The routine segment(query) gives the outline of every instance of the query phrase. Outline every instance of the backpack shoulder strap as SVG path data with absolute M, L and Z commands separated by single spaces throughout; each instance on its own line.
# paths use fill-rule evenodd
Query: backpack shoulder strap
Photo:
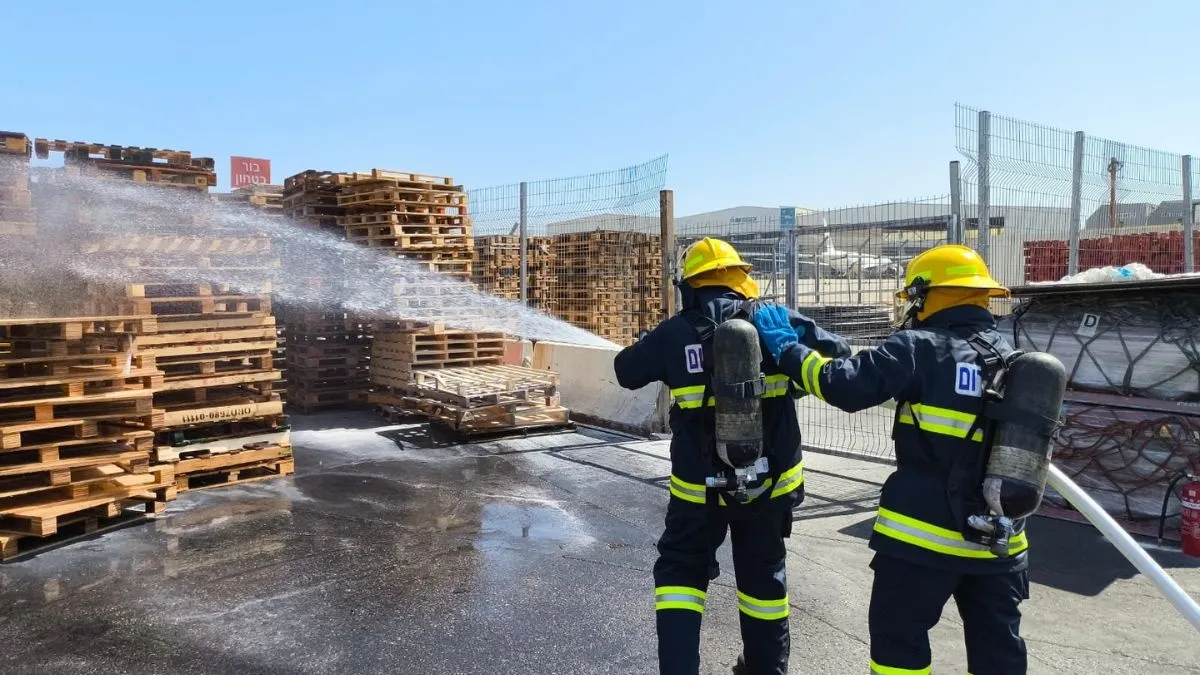
M 722 387 L 720 392 L 714 391 L 713 373 L 711 352 L 713 334 L 720 323 L 706 316 L 701 310 L 694 308 L 681 313 L 698 335 L 702 346 L 702 366 L 706 382 L 705 399 L 712 393 L 739 398 L 760 397 L 765 391 L 765 382 L 762 377 L 748 382 Z M 749 301 L 744 301 L 730 317 L 746 318 L 750 316 Z

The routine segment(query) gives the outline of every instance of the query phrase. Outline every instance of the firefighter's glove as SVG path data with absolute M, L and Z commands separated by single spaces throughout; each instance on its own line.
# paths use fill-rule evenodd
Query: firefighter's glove
M 777 364 L 783 352 L 788 346 L 798 343 L 804 332 L 804 327 L 796 328 L 791 325 L 789 313 L 785 307 L 773 304 L 760 306 L 751 318 L 761 338 L 774 360 Z

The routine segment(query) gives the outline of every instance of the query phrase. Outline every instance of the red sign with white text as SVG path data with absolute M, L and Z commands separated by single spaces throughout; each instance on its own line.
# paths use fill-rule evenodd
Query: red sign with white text
M 231 160 L 231 166 L 230 179 L 232 188 L 239 188 L 254 185 L 263 185 L 270 184 L 270 160 L 233 156 Z

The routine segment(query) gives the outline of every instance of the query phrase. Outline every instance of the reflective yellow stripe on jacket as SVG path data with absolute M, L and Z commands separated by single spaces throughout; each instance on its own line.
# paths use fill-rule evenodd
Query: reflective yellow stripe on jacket
M 968 433 L 976 420 L 976 415 L 955 410 L 922 404 L 914 404 L 902 403 L 898 408 L 898 423 L 912 425 L 918 423 L 921 430 L 962 439 L 966 439 Z M 984 439 L 982 430 L 978 429 L 971 436 L 970 440 L 980 442 Z
M 821 368 L 832 359 L 823 356 L 815 351 L 811 351 L 803 361 L 801 367 L 801 379 L 800 383 L 803 390 L 810 394 L 815 395 L 818 399 L 825 400 L 821 391 L 819 376 Z
M 672 474 L 669 478 L 669 489 L 671 494 L 676 497 L 685 501 L 700 504 L 706 504 L 706 486 L 702 484 L 689 483 L 678 478 Z
M 899 541 L 944 555 L 976 559 L 994 559 L 998 558 L 986 546 L 966 540 L 959 532 L 930 524 L 885 508 L 879 507 L 873 530 L 880 534 Z M 1022 531 L 1009 539 L 1009 555 L 1016 555 L 1028 549 L 1026 533 Z
M 674 404 L 681 409 L 692 409 L 715 405 L 715 399 L 711 394 L 706 401 L 702 401 L 705 388 L 703 384 L 684 387 L 674 388 L 670 390 Z M 763 398 L 772 398 L 788 395 L 788 379 L 786 375 L 778 374 L 765 377 Z

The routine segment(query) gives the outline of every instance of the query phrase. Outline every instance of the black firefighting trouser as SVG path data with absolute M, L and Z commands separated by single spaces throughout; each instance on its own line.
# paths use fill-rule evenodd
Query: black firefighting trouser
M 875 573 L 869 612 L 871 672 L 887 675 L 928 675 L 932 656 L 927 632 L 939 622 L 944 605 L 953 596 L 962 619 L 970 675 L 1025 675 L 1027 668 L 1026 647 L 1019 633 L 1021 616 L 1018 605 L 1030 596 L 1027 571 L 993 574 L 965 575 L 918 565 L 891 556 L 877 554 L 870 564 Z
M 747 669 L 751 675 L 786 675 L 790 644 L 784 538 L 791 535 L 792 518 L 790 497 L 772 499 L 766 493 L 747 506 L 727 506 L 691 503 L 672 496 L 668 505 L 665 529 L 658 543 L 659 557 L 654 567 L 659 665 L 661 675 L 697 675 L 699 668 L 700 629 L 709 581 L 716 576 L 715 552 L 730 531 L 741 629 Z

